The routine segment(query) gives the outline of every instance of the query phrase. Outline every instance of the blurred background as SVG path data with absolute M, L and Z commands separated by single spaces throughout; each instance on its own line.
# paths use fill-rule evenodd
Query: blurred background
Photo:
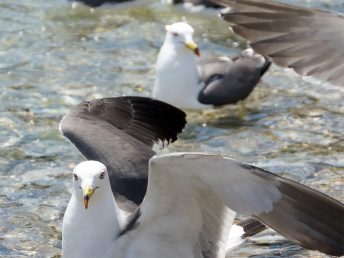
M 83 5 L 65 1 L 27 0 L 0 0 L 0 242 L 0 257 L 59 257 L 61 252 L 61 227 L 63 214 L 71 193 L 71 169 L 83 159 L 75 147 L 60 134 L 58 127 L 60 119 L 74 105 L 87 98 L 133 95 L 149 96 L 154 82 L 154 69 L 157 54 L 164 38 L 166 24 L 183 20 L 189 22 L 195 29 L 195 40 L 200 46 L 202 56 L 234 55 L 247 46 L 245 42 L 230 34 L 227 23 L 218 18 L 214 10 L 201 13 L 188 13 L 180 6 L 163 5 L 157 0 L 150 0 L 122 5 L 105 5 L 94 10 Z M 272 66 L 250 97 L 241 104 L 204 112 L 188 112 L 188 124 L 179 140 L 162 151 L 199 151 L 221 153 L 236 159 L 254 164 L 312 187 L 344 202 L 343 186 L 344 176 L 344 89 L 307 82 L 291 71 Z M 307 251 L 280 238 L 270 231 L 270 235 L 255 239 L 233 253 L 233 257 L 326 257 L 315 252 Z M 286 1 L 285 2 L 335 11 L 344 11 L 344 0 L 330 1 Z

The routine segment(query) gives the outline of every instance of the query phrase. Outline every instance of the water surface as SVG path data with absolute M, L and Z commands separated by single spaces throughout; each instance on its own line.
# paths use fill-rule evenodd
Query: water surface
M 127 95 L 149 96 L 154 79 L 154 63 L 164 36 L 164 25 L 185 19 L 196 29 L 195 39 L 199 44 L 204 56 L 234 54 L 247 45 L 227 32 L 228 25 L 213 14 L 188 14 L 180 8 L 163 6 L 157 1 L 150 1 L 149 5 L 130 7 L 105 6 L 95 10 L 62 1 L 29 0 L 23 1 L 1 0 L 0 5 L 0 187 L 0 257 L 58 257 L 61 251 L 61 223 L 64 211 L 71 193 L 71 169 L 83 159 L 77 150 L 58 132 L 58 124 L 63 115 L 74 105 L 87 98 Z M 178 141 L 163 151 L 202 151 L 219 153 L 260 166 L 313 187 L 343 201 L 344 141 L 344 91 L 337 87 L 325 87 L 307 82 L 293 73 L 273 66 L 251 96 L 241 105 L 235 105 L 203 113 L 188 112 L 189 123 Z M 315 257 L 326 257 L 314 252 L 306 251 L 278 237 L 269 235 L 254 240 L 234 253 L 232 257 L 272 257 L 276 256 Z M 344 1 L 285 1 L 343 12 Z

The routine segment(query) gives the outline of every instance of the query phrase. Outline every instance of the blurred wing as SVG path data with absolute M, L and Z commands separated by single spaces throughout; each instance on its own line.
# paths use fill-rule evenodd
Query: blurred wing
M 162 156 L 155 156 L 150 160 L 148 189 L 142 208 L 142 215 L 147 222 L 153 217 L 157 219 L 161 216 L 183 213 L 192 207 L 194 211 L 207 209 L 210 217 L 220 220 L 217 216 L 217 207 L 221 207 L 219 201 L 226 205 L 236 212 L 256 218 L 290 240 L 304 247 L 317 250 L 332 255 L 344 255 L 343 239 L 344 229 L 344 205 L 329 197 L 308 187 L 278 176 L 258 168 L 224 157 L 213 155 L 186 153 L 176 153 Z M 205 216 L 201 216 L 201 222 L 197 220 L 199 213 L 189 214 L 183 214 L 186 219 L 189 215 L 193 219 L 181 227 L 184 231 L 190 232 L 197 227 L 199 222 L 203 225 L 212 222 L 212 220 L 205 220 Z M 206 207 L 203 202 L 205 196 L 218 201 L 216 205 Z M 174 220 L 170 217 L 165 219 L 169 221 Z M 202 198 L 198 198 L 198 194 L 202 194 Z
M 307 76 L 313 76 L 321 80 L 340 86 L 344 86 L 344 50 L 343 46 L 344 38 L 344 16 L 339 14 L 295 6 L 274 2 L 267 0 L 213 0 L 214 2 L 230 8 L 229 11 L 224 10 L 221 15 L 225 20 L 235 24 L 232 28 L 238 34 L 247 39 L 251 42 L 251 47 L 260 53 L 273 59 L 276 64 L 285 67 L 293 68 L 297 73 Z
M 267 70 L 270 65 L 270 61 L 245 56 L 239 56 L 232 58 L 226 57 L 201 60 L 198 64 L 198 68 L 201 78 L 204 83 L 204 87 L 200 92 L 198 96 L 199 102 L 203 104 L 210 104 L 215 106 L 219 106 L 229 104 L 234 104 L 241 100 L 246 99 L 252 91 L 259 81 L 261 77 Z
M 149 158 L 156 153 L 151 149 L 153 144 L 160 141 L 167 143 L 172 142 L 177 139 L 177 134 L 181 132 L 185 124 L 185 113 L 170 105 L 153 99 L 141 97 L 120 97 L 112 98 L 96 99 L 82 102 L 70 110 L 61 121 L 60 126 L 61 132 L 76 146 L 86 159 L 99 161 L 105 164 L 108 168 L 111 182 L 111 186 L 114 192 L 124 196 L 137 204 L 141 203 L 146 190 L 148 165 Z

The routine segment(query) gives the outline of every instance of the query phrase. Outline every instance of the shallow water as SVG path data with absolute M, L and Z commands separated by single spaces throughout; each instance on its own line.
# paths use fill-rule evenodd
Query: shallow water
M 2 0 L 0 6 L 0 186 L 0 257 L 55 257 L 61 253 L 61 220 L 70 195 L 71 170 L 82 158 L 78 151 L 58 132 L 58 124 L 63 115 L 71 107 L 86 98 L 126 95 L 149 95 L 153 83 L 155 59 L 163 39 L 165 25 L 186 18 L 196 29 L 195 39 L 203 50 L 203 56 L 238 53 L 234 46 L 245 47 L 245 43 L 226 33 L 228 25 L 213 14 L 188 14 L 180 8 L 163 6 L 157 1 L 150 1 L 149 5 L 129 7 L 104 6 L 94 11 L 81 5 L 72 6 L 71 2 L 35 0 L 20 1 Z M 343 201 L 344 143 L 344 90 L 337 87 L 324 87 L 306 82 L 292 72 L 272 67 L 250 98 L 245 101 L 244 106 L 237 105 L 201 113 L 188 113 L 189 123 L 178 141 L 162 151 L 203 151 L 221 153 L 240 160 L 252 163 L 311 186 Z M 266 236 L 256 239 L 234 253 L 232 257 L 272 257 L 276 256 L 315 257 L 326 257 L 314 252 L 306 251 L 277 237 Z M 344 1 L 313 1 L 309 5 L 339 11 L 344 10 Z

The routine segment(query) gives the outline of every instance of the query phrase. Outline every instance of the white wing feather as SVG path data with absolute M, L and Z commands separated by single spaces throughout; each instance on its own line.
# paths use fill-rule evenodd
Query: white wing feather
M 165 156 L 158 156 L 151 159 L 150 164 L 148 187 L 146 195 L 141 208 L 142 215 L 139 221 L 140 226 L 135 232 L 135 239 L 129 247 L 130 253 L 134 256 L 140 253 L 140 257 L 225 257 L 227 240 L 235 214 L 229 207 L 244 214 L 251 215 L 271 211 L 274 202 L 278 201 L 281 196 L 277 188 L 277 183 L 272 183 L 247 172 L 236 163 L 220 156 L 216 156 L 197 154 L 170 154 Z
M 140 257 L 225 257 L 226 244 L 229 231 L 235 215 L 234 211 L 256 218 L 289 239 L 307 248 L 319 250 L 325 253 L 336 255 L 343 253 L 342 236 L 344 208 L 343 204 L 308 187 L 278 176 L 266 171 L 222 156 L 193 153 L 176 153 L 160 156 L 155 156 L 150 160 L 148 189 L 141 208 L 142 215 L 138 221 L 140 226 L 133 233 L 135 240 L 130 245 L 129 250 L 134 256 L 140 253 Z M 332 211 L 323 217 L 323 209 Z

